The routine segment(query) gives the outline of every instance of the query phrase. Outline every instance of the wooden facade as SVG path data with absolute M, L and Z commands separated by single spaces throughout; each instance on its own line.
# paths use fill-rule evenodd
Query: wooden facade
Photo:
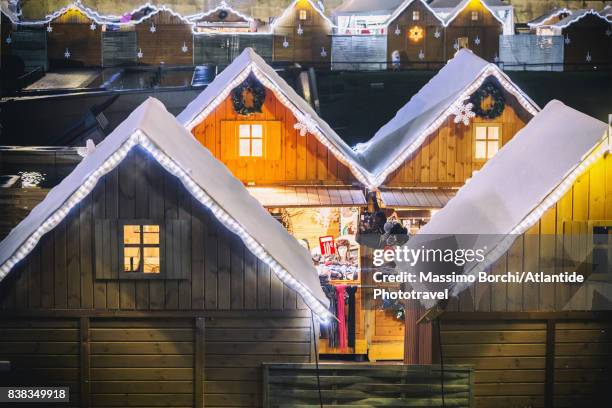
M 492 124 L 501 126 L 501 143 L 500 147 L 507 143 L 513 136 L 527 124 L 531 116 L 518 102 L 515 97 L 506 91 L 503 91 L 506 102 L 503 113 L 497 118 L 491 119 L 476 117 L 471 120 L 467 127 L 463 123 L 455 124 L 452 117 L 447 118 L 443 125 L 431 134 L 425 141 L 401 166 L 388 176 L 384 186 L 395 187 L 460 187 L 471 177 L 474 171 L 478 171 L 487 160 L 474 159 L 475 124 Z
M 608 21 L 602 17 L 589 13 L 568 26 L 562 29 L 561 33 L 565 39 L 564 46 L 564 70 L 580 69 L 586 65 L 604 65 L 609 67 L 612 62 L 612 36 L 607 34 L 612 28 L 612 22 Z
M 0 337 L 0 359 L 11 361 L 11 371 L 2 383 L 35 385 L 64 384 L 71 386 L 71 406 L 203 406 L 252 407 L 261 405 L 261 362 L 310 362 L 312 354 L 312 326 L 310 313 L 296 293 L 284 285 L 268 267 L 254 256 L 234 233 L 228 230 L 184 188 L 178 179 L 168 173 L 140 148 L 134 148 L 119 166 L 103 177 L 91 193 L 80 202 L 54 230 L 45 235 L 36 247 L 1 284 Z M 166 275 L 156 279 L 124 279 L 107 259 L 118 259 L 112 244 L 107 255 L 100 258 L 98 248 L 114 241 L 112 236 L 94 234 L 99 221 L 114 222 L 125 219 L 150 219 L 181 222 L 185 229 L 180 242 L 166 233 L 166 242 L 176 242 L 167 252 Z M 170 271 L 182 270 L 180 277 Z
M 267 88 L 266 96 L 261 113 L 255 113 L 247 116 L 236 114 L 230 95 L 205 119 L 194 128 L 192 132 L 197 139 L 228 167 L 234 176 L 245 183 L 253 183 L 257 185 L 281 185 L 286 184 L 319 185 L 350 185 L 356 180 L 348 167 L 341 163 L 336 156 L 310 133 L 302 137 L 294 127 L 296 119 L 292 112 L 277 98 L 271 90 Z M 263 142 L 266 146 L 266 154 L 260 158 L 237 158 L 236 127 L 231 123 L 261 123 L 267 126 L 273 126 L 276 130 L 270 134 L 271 139 Z
M 50 67 L 98 67 L 102 65 L 101 59 L 102 55 L 102 27 L 83 13 L 82 11 L 76 8 L 69 8 L 66 12 L 62 14 L 48 23 L 47 28 L 50 26 L 52 31 L 47 33 L 47 50 Z
M 450 60 L 458 48 L 470 48 L 475 54 L 488 61 L 493 61 L 495 57 L 499 57 L 499 37 L 503 31 L 503 25 L 484 4 L 484 0 L 471 0 L 447 26 L 444 35 L 445 58 Z
M 328 66 L 331 58 L 331 45 L 332 23 L 315 8 L 310 0 L 296 0 L 273 24 L 273 61 L 282 61 L 299 62 L 308 64 Z M 303 30 L 303 34 L 298 34 L 299 27 Z M 286 39 L 288 46 L 283 46 Z M 324 48 L 326 55 L 321 55 Z
M 139 64 L 150 65 L 158 65 L 162 63 L 166 65 L 193 65 L 193 39 L 192 24 L 180 16 L 173 13 L 165 8 L 161 8 L 154 11 L 145 19 L 139 23 L 134 25 L 137 41 L 137 49 L 142 53 L 142 57 L 137 59 Z
M 400 54 L 401 67 L 419 67 L 422 63 L 446 61 L 446 54 L 444 47 L 445 41 L 444 37 L 445 31 L 442 23 L 436 16 L 433 11 L 421 1 L 412 1 L 393 21 L 389 22 L 387 33 L 387 60 L 392 61 L 391 54 L 397 50 Z

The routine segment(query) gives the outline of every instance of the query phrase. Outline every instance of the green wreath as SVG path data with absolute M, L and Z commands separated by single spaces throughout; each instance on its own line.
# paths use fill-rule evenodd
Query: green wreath
M 232 90 L 231 96 L 235 112 L 241 115 L 248 115 L 254 113 L 261 113 L 266 94 L 266 88 L 259 82 L 255 76 L 251 73 L 243 82 Z M 250 93 L 252 97 L 251 103 L 247 103 L 245 96 L 245 93 Z
M 505 99 L 498 85 L 493 82 L 489 81 L 481 85 L 481 87 L 471 95 L 469 100 L 473 105 L 472 111 L 479 117 L 489 119 L 493 119 L 498 117 L 503 113 L 505 106 Z M 483 100 L 488 97 L 492 97 L 493 103 L 489 109 L 483 109 L 482 104 Z

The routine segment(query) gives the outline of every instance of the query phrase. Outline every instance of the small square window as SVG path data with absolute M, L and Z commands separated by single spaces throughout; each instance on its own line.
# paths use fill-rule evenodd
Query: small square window
M 497 125 L 486 125 L 476 124 L 474 132 L 475 138 L 474 153 L 474 158 L 478 160 L 485 160 L 491 158 L 499 151 L 501 142 L 501 126 Z
M 127 224 L 123 226 L 123 239 L 122 243 L 123 253 L 123 272 L 131 274 L 141 273 L 154 274 L 160 274 L 160 226 L 153 224 Z
M 238 133 L 239 141 L 238 148 L 240 157 L 263 157 L 263 124 L 240 124 Z
M 413 11 L 412 16 L 413 21 L 417 21 L 420 20 L 420 12 L 418 11 Z
M 477 11 L 472 11 L 471 14 L 471 20 L 474 21 L 478 21 L 479 19 L 479 12 Z
M 306 21 L 308 17 L 307 10 L 299 10 L 299 20 L 304 21 L 305 19 Z

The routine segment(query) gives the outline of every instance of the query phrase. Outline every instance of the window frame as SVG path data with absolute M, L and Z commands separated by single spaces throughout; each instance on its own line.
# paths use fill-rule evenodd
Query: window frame
M 304 9 L 299 9 L 297 13 L 297 18 L 299 22 L 303 22 L 308 21 L 309 15 L 308 10 Z M 302 13 L 304 16 L 304 18 L 302 18 Z
M 492 127 L 496 127 L 499 129 L 498 138 L 498 147 L 496 155 L 503 146 L 503 124 L 500 122 L 479 122 L 473 123 L 473 133 L 472 142 L 473 146 L 472 151 L 472 159 L 476 162 L 485 162 L 489 160 L 495 155 L 488 157 L 488 142 L 496 139 L 489 139 L 488 132 L 488 128 Z M 483 141 L 483 139 L 477 139 L 477 127 L 483 127 L 487 128 L 487 134 L 484 140 L 487 145 L 486 154 L 487 157 L 481 158 L 477 157 L 476 152 L 477 146 L 477 141 Z
M 148 280 L 153 279 L 166 279 L 164 252 L 165 246 L 165 223 L 159 219 L 118 219 L 118 247 L 119 275 L 119 279 L 144 279 Z M 157 225 L 159 228 L 159 245 L 142 243 L 138 244 L 124 244 L 124 227 L 127 225 L 137 225 L 141 226 L 148 225 Z M 159 257 L 160 269 L 159 273 L 145 273 L 142 269 L 144 265 L 144 248 L 148 247 L 158 247 L 160 252 Z M 124 248 L 137 247 L 141 249 L 141 262 L 139 267 L 140 271 L 136 272 L 126 272 L 124 269 Z
M 266 158 L 266 149 L 267 145 L 266 141 L 267 137 L 267 129 L 264 121 L 238 121 L 236 128 L 237 148 L 237 157 L 241 160 L 261 160 Z M 253 140 L 261 140 L 261 155 L 255 156 L 252 154 L 253 150 Z M 249 140 L 249 155 L 241 155 L 241 148 L 240 144 L 241 140 Z M 249 137 L 241 137 L 240 132 L 240 127 L 245 125 L 249 127 Z M 261 126 L 261 137 L 257 138 L 253 138 L 253 126 Z
M 418 10 L 413 10 L 412 13 L 412 21 L 420 21 L 420 11 Z
M 612 220 L 589 220 L 587 223 L 588 243 L 587 250 L 588 257 L 587 261 L 589 265 L 593 265 L 593 251 L 596 246 L 593 241 L 594 235 L 594 229 L 597 227 L 605 227 L 612 228 Z M 589 275 L 590 279 L 594 279 L 598 281 L 603 281 L 612 282 L 612 272 L 604 273 L 597 273 L 591 270 Z M 611 247 L 608 248 L 608 263 L 612 262 L 612 231 L 609 235 L 609 240 L 611 240 L 608 245 Z
M 476 10 L 472 10 L 470 20 L 473 22 L 480 21 L 480 12 Z

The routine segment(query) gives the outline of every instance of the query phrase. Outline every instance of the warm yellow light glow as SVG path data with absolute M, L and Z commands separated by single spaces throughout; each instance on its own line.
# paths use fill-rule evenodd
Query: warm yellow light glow
M 408 37 L 411 41 L 416 42 L 420 41 L 424 36 L 424 29 L 419 26 L 414 26 L 408 30 Z

